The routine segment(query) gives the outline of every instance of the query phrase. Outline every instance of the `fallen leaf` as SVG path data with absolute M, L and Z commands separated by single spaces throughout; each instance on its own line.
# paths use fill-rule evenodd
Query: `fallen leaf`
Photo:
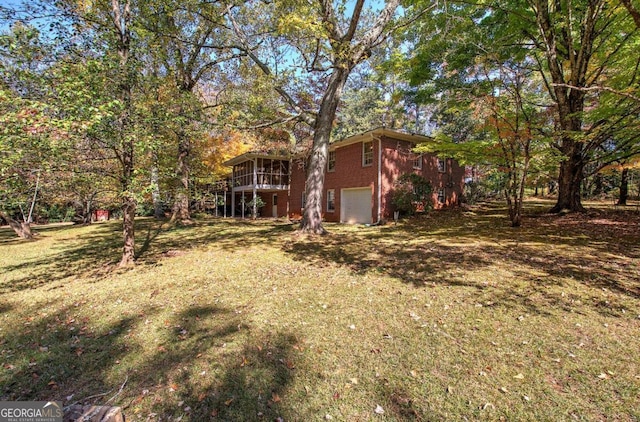
M 508 393 L 508 390 L 504 387 L 500 387 L 500 388 L 499 390 L 504 393 Z
M 272 392 L 272 401 L 275 403 L 281 402 L 281 398 L 280 397 L 276 392 Z
M 598 378 L 603 379 L 607 379 L 611 377 L 609 375 L 605 373 L 602 373 L 598 375 Z
M 377 414 L 384 414 L 384 410 L 380 405 L 376 405 L 376 407 L 374 411 Z
M 358 379 L 356 378 L 351 378 L 350 380 L 351 384 L 357 385 L 358 383 Z
M 513 377 L 513 378 L 521 380 L 524 379 L 524 375 L 522 373 L 518 373 L 518 374 Z
M 229 399 L 224 402 L 226 406 L 229 406 L 234 400 L 234 398 L 231 398 Z

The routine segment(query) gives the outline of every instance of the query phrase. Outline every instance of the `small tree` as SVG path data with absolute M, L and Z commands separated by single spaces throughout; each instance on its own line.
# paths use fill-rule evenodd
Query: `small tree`
M 431 196 L 433 191 L 431 183 L 423 177 L 414 173 L 408 173 L 400 176 L 395 183 L 394 189 L 392 195 L 392 203 L 398 212 L 399 211 L 404 215 L 414 215 L 419 211 L 428 211 L 433 205 Z
M 265 206 L 266 204 L 263 200 L 261 196 L 257 195 L 252 200 L 246 203 L 246 206 L 248 210 L 249 210 L 251 214 L 253 219 L 255 219 L 256 218 L 258 214 L 258 210 Z

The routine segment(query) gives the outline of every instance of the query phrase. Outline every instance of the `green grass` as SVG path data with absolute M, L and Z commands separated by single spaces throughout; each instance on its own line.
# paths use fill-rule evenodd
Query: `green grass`
M 39 227 L 36 242 L 18 241 L 8 229 L 0 229 L 0 400 L 61 400 L 66 403 L 121 405 L 129 420 L 273 420 L 280 417 L 287 421 L 332 420 L 639 420 L 640 412 L 640 214 L 634 209 L 595 209 L 587 215 L 550 216 L 542 213 L 551 204 L 529 201 L 523 228 L 512 229 L 498 204 L 486 204 L 467 211 L 435 212 L 425 218 L 377 227 L 327 225 L 331 235 L 319 238 L 300 236 L 291 223 L 269 220 L 248 222 L 219 219 L 199 220 L 193 227 L 175 228 L 146 219 L 137 221 L 138 266 L 128 270 L 118 270 L 120 226 L 117 221 L 82 227 L 64 225 Z

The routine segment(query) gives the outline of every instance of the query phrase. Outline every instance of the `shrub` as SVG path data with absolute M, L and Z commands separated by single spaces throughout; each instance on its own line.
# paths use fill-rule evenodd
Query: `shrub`
M 431 195 L 433 191 L 432 185 L 426 178 L 414 173 L 408 173 L 400 176 L 395 183 L 392 195 L 392 203 L 399 212 L 403 215 L 413 215 L 417 212 L 426 212 L 431 209 L 433 204 Z

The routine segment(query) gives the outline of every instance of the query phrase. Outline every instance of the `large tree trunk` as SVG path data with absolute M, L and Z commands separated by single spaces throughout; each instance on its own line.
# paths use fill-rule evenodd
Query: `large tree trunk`
M 564 209 L 575 212 L 585 212 L 581 202 L 581 187 L 584 177 L 584 168 L 587 152 L 582 141 L 575 138 L 583 132 L 582 112 L 584 111 L 585 91 L 581 89 L 588 84 L 587 74 L 591 71 L 589 65 L 593 54 L 594 42 L 599 33 L 596 29 L 596 23 L 602 12 L 602 0 L 588 2 L 581 24 L 580 43 L 573 38 L 574 33 L 572 27 L 566 28 L 567 23 L 577 27 L 579 23 L 568 20 L 560 24 L 557 19 L 564 16 L 571 16 L 572 4 L 534 0 L 530 3 L 536 15 L 537 26 L 543 42 L 551 84 L 547 84 L 549 92 L 557 106 L 557 128 L 562 134 L 558 147 L 565 157 L 560 165 L 558 183 L 558 200 L 550 212 L 560 212 Z
M 119 95 L 122 102 L 122 109 L 118 121 L 118 130 L 120 157 L 122 168 L 120 183 L 122 202 L 123 226 L 123 253 L 119 266 L 127 266 L 133 264 L 135 258 L 134 221 L 136 206 L 136 199 L 132 192 L 134 168 L 134 139 L 129 132 L 131 123 L 133 73 L 130 68 L 129 58 L 130 52 L 131 33 L 129 28 L 131 17 L 130 0 L 120 3 L 120 0 L 112 0 L 111 4 L 113 16 L 113 21 L 118 39 L 117 50 L 120 58 L 119 69 L 120 73 L 118 83 Z
M 558 213 L 564 210 L 575 212 L 584 212 L 585 210 L 581 202 L 581 189 L 584 178 L 584 165 L 580 154 L 572 154 L 565 160 L 560 163 L 558 182 L 558 196 L 556 204 L 550 211 L 552 213 Z
M 21 238 L 29 240 L 33 239 L 34 235 L 28 222 L 14 220 L 11 216 L 4 212 L 0 210 L 0 215 L 8 224 L 13 231 Z
M 619 193 L 619 197 L 616 205 L 627 205 L 628 193 L 628 176 L 629 168 L 623 168 L 621 173 L 621 177 Z
M 188 163 L 191 147 L 187 134 L 183 133 L 178 133 L 178 149 L 176 175 L 177 181 L 174 206 L 171 220 L 186 224 L 191 223 L 190 210 L 189 180 L 190 174 L 189 163 Z
M 322 99 L 320 110 L 315 123 L 313 145 L 307 168 L 306 183 L 306 203 L 300 227 L 301 231 L 317 234 L 327 233 L 322 224 L 322 206 L 324 183 L 330 138 L 333 122 L 343 89 L 349 74 L 349 70 L 345 68 L 337 68 L 331 75 L 328 87 Z

